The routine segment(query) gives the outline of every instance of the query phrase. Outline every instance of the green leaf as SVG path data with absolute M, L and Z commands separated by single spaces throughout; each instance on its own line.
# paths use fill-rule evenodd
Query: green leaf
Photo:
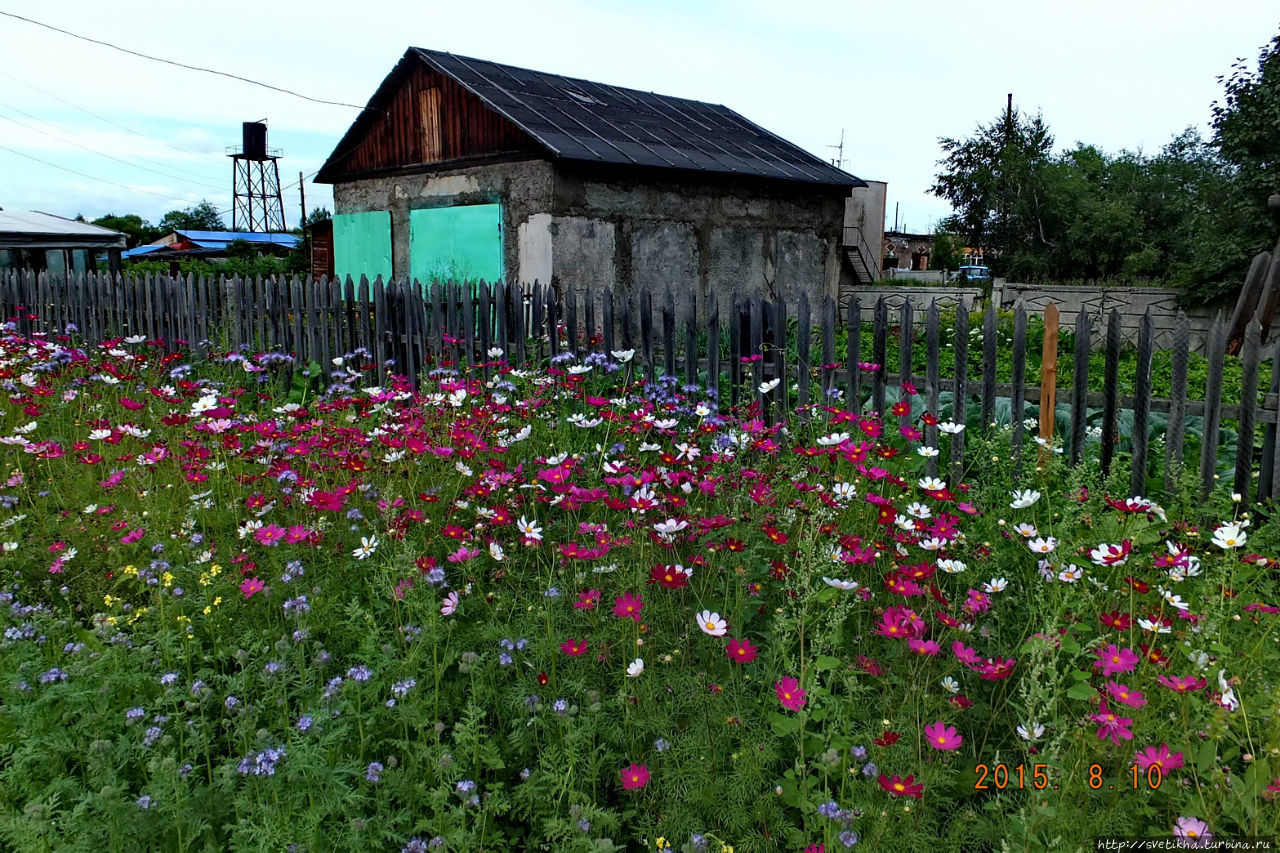
M 814 663 L 812 668 L 817 671 L 822 671 L 834 669 L 839 667 L 843 664 L 839 659 L 832 656 L 824 655 L 820 655 Z
M 1089 683 L 1082 681 L 1075 684 L 1067 690 L 1067 694 L 1068 698 L 1079 700 L 1089 700 L 1097 696 L 1097 692 Z
M 785 715 L 778 712 L 774 712 L 769 715 L 771 726 L 775 734 L 780 737 L 784 737 L 792 734 L 800 728 L 802 720 L 797 716 Z
M 1217 755 L 1217 745 L 1215 741 L 1209 740 L 1202 744 L 1197 754 L 1196 761 L 1196 769 L 1198 773 L 1203 774 L 1207 772 L 1213 765 Z

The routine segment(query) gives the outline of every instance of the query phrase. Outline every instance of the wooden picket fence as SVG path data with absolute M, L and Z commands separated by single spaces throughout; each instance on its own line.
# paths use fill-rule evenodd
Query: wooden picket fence
M 1105 318 L 1082 310 L 1074 320 L 1075 350 L 1071 384 L 1057 387 L 1058 316 L 1055 306 L 1046 308 L 1040 346 L 1042 385 L 1027 385 L 1028 311 L 1020 305 L 1014 313 L 1010 383 L 997 382 L 998 314 L 990 304 L 979 318 L 981 355 L 969 352 L 970 314 L 956 311 L 951 329 L 955 364 L 973 367 L 946 377 L 940 375 L 941 308 L 935 301 L 924 313 L 922 330 L 909 300 L 891 313 L 883 298 L 864 306 L 856 295 L 842 309 L 829 297 L 814 306 L 805 295 L 792 307 L 783 300 L 736 296 L 723 308 L 713 294 L 704 306 L 689 292 L 678 303 L 672 292 L 617 294 L 609 289 L 571 293 L 555 286 L 438 282 L 272 279 L 91 275 L 66 278 L 11 272 L 0 275 L 0 312 L 25 334 L 58 334 L 72 326 L 84 342 L 96 343 L 114 336 L 137 335 L 204 350 L 238 349 L 288 353 L 298 365 L 360 353 L 380 383 L 393 373 L 417 380 L 439 366 L 474 369 L 488 378 L 496 369 L 495 347 L 513 364 L 542 363 L 549 357 L 633 349 L 643 374 L 727 392 L 729 404 L 756 403 L 766 419 L 819 404 L 884 413 L 904 383 L 919 385 L 925 409 L 962 424 L 973 413 L 984 430 L 996 419 L 998 400 L 1008 399 L 1014 458 L 1020 465 L 1028 439 L 1024 417 L 1036 417 L 1042 437 L 1053 437 L 1057 406 L 1071 408 L 1063 439 L 1073 465 L 1083 457 L 1090 418 L 1101 421 L 1101 467 L 1110 470 L 1124 436 L 1129 440 L 1130 494 L 1146 493 L 1151 414 L 1167 414 L 1163 459 L 1165 489 L 1180 468 L 1197 469 L 1204 493 L 1227 476 L 1244 499 L 1272 499 L 1280 486 L 1280 454 L 1276 454 L 1280 367 L 1272 353 L 1269 393 L 1258 395 L 1264 365 L 1261 326 L 1256 318 L 1248 325 L 1241 354 L 1241 388 L 1223 388 L 1228 329 L 1220 318 L 1211 329 L 1204 400 L 1189 398 L 1190 324 L 1184 315 L 1175 321 L 1170 397 L 1152 399 L 1153 321 L 1148 312 L 1137 334 L 1134 387 L 1120 389 L 1121 324 L 1116 311 Z M 1233 423 L 1239 436 L 1234 471 L 1218 472 L 1225 423 Z M 1089 392 L 1089 352 L 1100 345 L 1106 351 L 1102 393 Z M 1188 431 L 1198 417 L 1201 437 L 1199 459 L 1185 459 Z M 950 435 L 951 459 L 958 468 L 964 459 L 965 432 Z M 925 444 L 939 447 L 939 428 L 925 425 Z M 897 335 L 899 363 L 887 364 L 888 343 Z M 925 340 L 926 357 L 921 365 L 913 355 L 918 334 Z M 837 329 L 845 331 L 845 351 L 836 353 Z M 1122 411 L 1133 425 L 1122 437 Z M 870 328 L 870 352 L 864 351 L 864 329 Z

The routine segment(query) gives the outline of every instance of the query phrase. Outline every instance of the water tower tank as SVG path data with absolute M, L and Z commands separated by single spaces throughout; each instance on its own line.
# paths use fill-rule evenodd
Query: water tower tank
M 262 122 L 243 122 L 242 127 L 242 152 L 247 159 L 258 160 L 265 160 L 267 156 L 267 125 Z

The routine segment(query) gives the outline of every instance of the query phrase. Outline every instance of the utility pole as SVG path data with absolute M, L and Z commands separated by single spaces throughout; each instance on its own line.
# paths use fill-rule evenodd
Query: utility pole
M 299 171 L 299 185 L 301 212 L 300 226 L 305 232 L 307 224 L 307 214 L 305 202 L 305 190 L 303 172 Z

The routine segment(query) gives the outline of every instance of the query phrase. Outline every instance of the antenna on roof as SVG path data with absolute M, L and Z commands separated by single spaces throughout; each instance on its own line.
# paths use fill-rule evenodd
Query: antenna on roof
M 837 168 L 842 169 L 844 161 L 843 154 L 844 141 L 843 143 L 844 131 L 842 127 L 839 145 L 829 145 L 825 147 L 837 149 L 837 155 L 830 163 Z

